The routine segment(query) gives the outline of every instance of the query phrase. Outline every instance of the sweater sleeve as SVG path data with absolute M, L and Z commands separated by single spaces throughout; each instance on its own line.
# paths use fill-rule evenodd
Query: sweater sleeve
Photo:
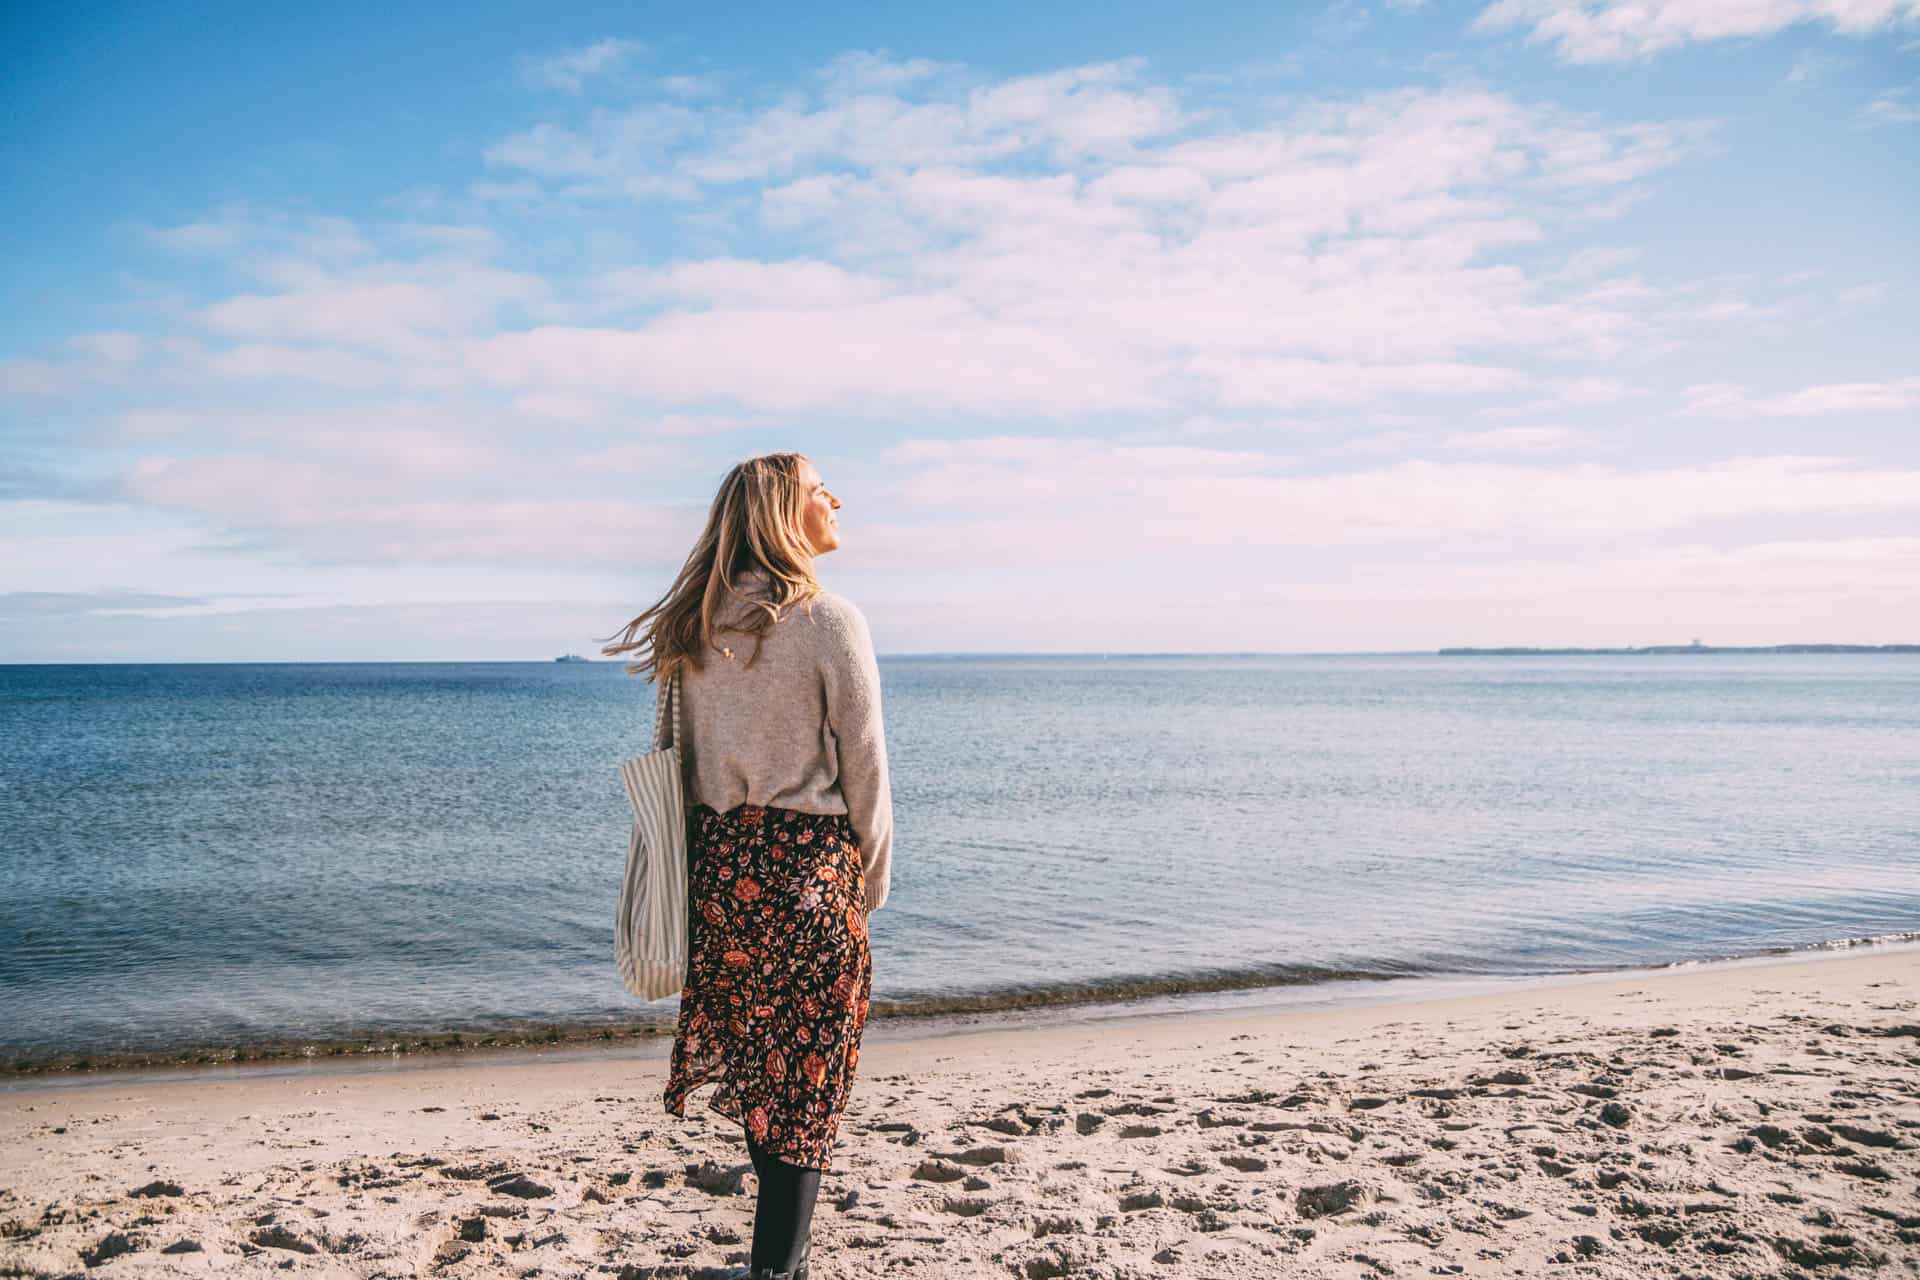
M 840 786 L 848 808 L 849 821 L 862 848 L 867 914 L 879 909 L 889 892 L 891 847 L 893 831 L 889 775 L 883 725 L 879 674 L 868 625 L 857 607 L 837 599 L 829 612 L 823 668 L 828 726 L 836 743 Z

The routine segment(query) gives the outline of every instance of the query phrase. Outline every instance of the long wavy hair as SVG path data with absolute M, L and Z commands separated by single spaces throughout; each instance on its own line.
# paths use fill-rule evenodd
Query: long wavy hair
M 604 642 L 603 655 L 644 654 L 624 670 L 657 681 L 689 665 L 698 671 L 722 630 L 754 636 L 750 667 L 757 658 L 766 633 L 789 607 L 814 599 L 822 589 L 812 570 L 814 555 L 802 524 L 808 495 L 801 484 L 802 453 L 777 452 L 743 460 L 729 470 L 713 500 L 704 529 L 665 596 Z M 767 575 L 766 596 L 744 594 L 733 587 L 733 578 L 755 569 Z

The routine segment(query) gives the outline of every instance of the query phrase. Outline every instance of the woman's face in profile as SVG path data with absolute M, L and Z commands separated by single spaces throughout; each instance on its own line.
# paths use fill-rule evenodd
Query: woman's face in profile
M 800 466 L 800 482 L 807 495 L 802 520 L 802 529 L 816 557 L 838 548 L 840 541 L 835 512 L 842 504 L 828 489 L 810 460 L 803 460 Z

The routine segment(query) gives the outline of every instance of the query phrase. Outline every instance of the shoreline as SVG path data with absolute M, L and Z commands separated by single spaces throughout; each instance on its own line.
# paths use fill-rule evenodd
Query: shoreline
M 866 1046 L 813 1224 L 819 1280 L 881 1273 L 942 1280 L 1079 1275 L 1110 1280 L 1545 1274 L 1645 1278 L 1884 1273 L 1920 1252 L 1920 946 L 1663 969 L 1412 1001 L 1283 1010 L 1225 1010 L 877 1039 Z M 0 1257 L 12 1274 L 267 1275 L 290 1269 L 340 1276 L 594 1274 L 715 1280 L 737 1275 L 751 1231 L 754 1182 L 739 1128 L 694 1099 L 683 1118 L 661 1110 L 662 1060 L 571 1052 L 513 1063 L 441 1060 L 403 1071 L 83 1083 L 0 1095 Z
M 903 1008 L 875 1000 L 864 1042 L 872 1043 L 1134 1023 L 1386 1006 L 1413 1007 L 1456 997 L 1562 988 L 1616 979 L 1842 959 L 1865 953 L 1920 953 L 1920 936 L 1907 932 L 1705 960 L 1577 971 L 1506 975 L 1418 974 L 1252 985 L 1163 983 L 1164 989 L 1112 998 L 1043 992 L 1024 998 L 964 997 Z M 401 1033 L 334 1039 L 291 1037 L 232 1046 L 204 1046 L 117 1054 L 72 1054 L 0 1067 L 0 1097 L 68 1086 L 108 1087 L 119 1084 L 359 1073 L 548 1061 L 561 1054 L 577 1060 L 664 1060 L 672 1048 L 675 1026 L 672 1018 L 628 1023 L 534 1023 L 523 1029 L 476 1033 Z

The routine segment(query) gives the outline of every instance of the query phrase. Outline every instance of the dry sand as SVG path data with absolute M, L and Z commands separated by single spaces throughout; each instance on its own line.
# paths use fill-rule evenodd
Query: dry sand
M 814 1224 L 816 1277 L 1765 1276 L 1920 1275 L 1920 950 L 1892 949 L 1842 957 L 1613 977 L 1462 998 L 1338 1010 L 1197 1015 L 887 1042 L 871 1037 Z M 659 1110 L 665 1060 L 628 1054 L 513 1063 L 480 1055 L 415 1069 L 241 1078 L 200 1073 L 157 1082 L 61 1086 L 0 1096 L 0 1275 L 312 1274 L 346 1276 L 735 1276 L 744 1264 L 755 1185 L 737 1129 L 703 1109 L 679 1121 Z

